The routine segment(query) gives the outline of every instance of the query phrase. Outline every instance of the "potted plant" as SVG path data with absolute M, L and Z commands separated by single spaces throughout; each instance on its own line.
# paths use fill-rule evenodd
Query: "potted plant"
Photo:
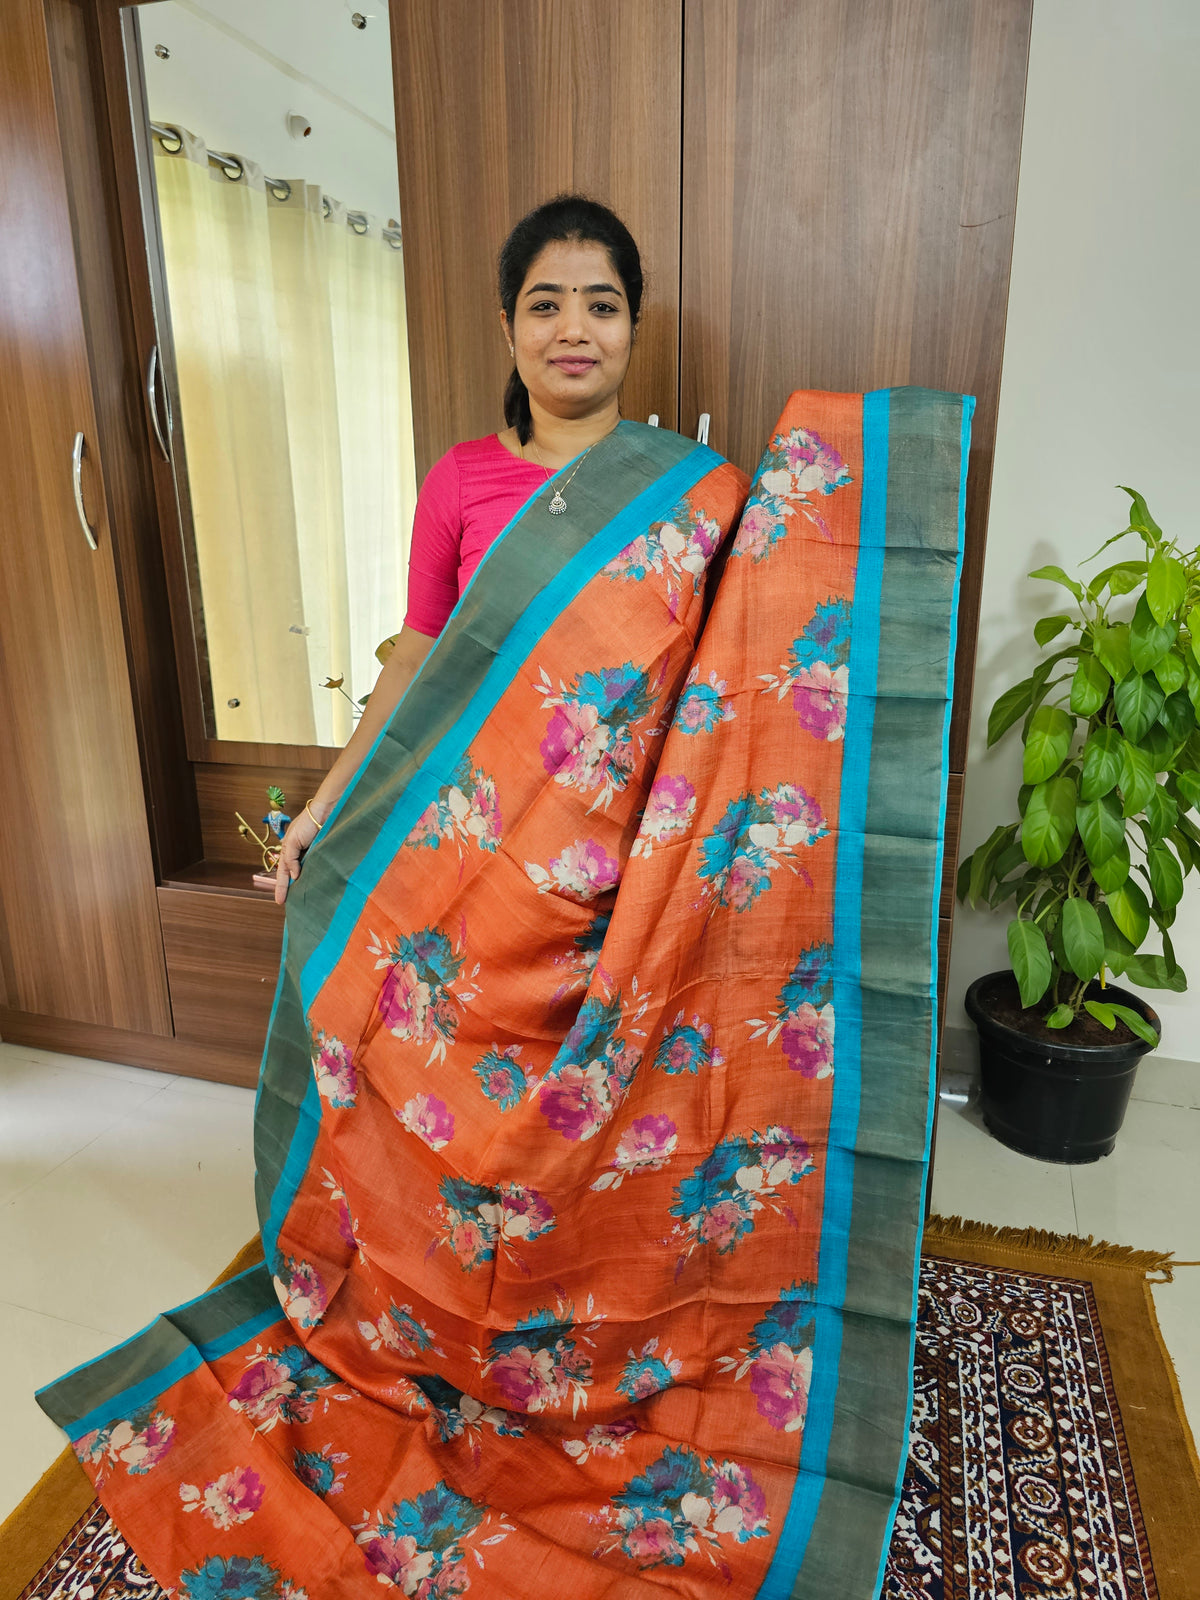
M 1039 618 L 1033 636 L 1043 651 L 1069 632 L 1076 636 L 1044 657 L 1029 676 L 999 696 L 988 719 L 989 748 L 1023 718 L 1023 781 L 1016 801 L 1020 820 L 1000 826 L 960 864 L 957 897 L 972 906 L 1013 907 L 1007 933 L 1011 972 L 990 973 L 971 984 L 965 1005 L 980 1034 L 983 1114 L 990 1131 L 1005 1144 L 1043 1159 L 1075 1163 L 1095 1160 L 1111 1151 L 1125 1112 L 1140 1057 L 1159 1042 L 1159 1019 L 1143 999 L 1109 981 L 1122 977 L 1137 989 L 1186 989 L 1169 934 L 1188 874 L 1200 864 L 1200 826 L 1190 813 L 1200 802 L 1200 550 L 1184 551 L 1164 536 L 1139 493 L 1130 488 L 1130 523 L 1081 566 L 1131 534 L 1144 548 L 1080 581 L 1053 565 L 1029 574 L 1067 590 L 1076 608 Z M 1146 950 L 1152 934 L 1161 950 Z

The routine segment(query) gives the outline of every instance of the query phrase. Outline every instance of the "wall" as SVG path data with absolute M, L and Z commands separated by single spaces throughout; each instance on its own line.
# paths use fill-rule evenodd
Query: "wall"
M 1123 482 L 1141 490 L 1163 530 L 1190 545 L 1200 536 L 1195 514 L 1197 442 L 1200 432 L 1200 324 L 1195 272 L 1200 256 L 1200 115 L 1200 7 L 1195 0 L 1037 0 L 1035 7 L 962 839 L 965 854 L 1001 822 L 1013 820 L 1020 763 L 1019 732 L 985 752 L 986 715 L 997 693 L 1028 674 L 1038 657 L 1031 624 L 1063 592 L 1024 574 L 1053 561 L 1069 570 L 1125 524 L 1128 499 L 1114 485 Z M 1148 995 L 1164 1021 L 1163 1055 L 1200 1061 L 1200 889 L 1193 877 L 1172 936 L 1194 993 Z M 961 996 L 974 976 L 1007 965 L 1004 917 L 960 909 L 956 912 L 948 1024 L 967 1027 Z
M 351 24 L 352 7 L 339 0 L 213 0 L 166 0 L 139 8 L 150 111 L 154 120 L 182 123 L 213 149 L 241 154 L 258 163 L 269 176 L 314 181 L 336 199 L 385 219 L 399 217 L 389 30 L 387 4 L 372 3 L 365 31 Z M 313 132 L 299 143 L 288 134 L 285 117 L 293 110 L 309 118 Z M 170 51 L 167 60 L 154 54 L 159 43 Z

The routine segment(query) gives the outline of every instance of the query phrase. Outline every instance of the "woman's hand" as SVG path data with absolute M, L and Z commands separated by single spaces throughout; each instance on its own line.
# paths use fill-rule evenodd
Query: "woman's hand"
M 313 820 L 314 813 L 322 825 L 333 808 L 331 804 L 313 798 L 290 824 L 283 837 L 281 852 L 277 865 L 274 895 L 277 904 L 284 905 L 290 884 L 300 875 L 302 858 L 319 831 L 317 822 Z

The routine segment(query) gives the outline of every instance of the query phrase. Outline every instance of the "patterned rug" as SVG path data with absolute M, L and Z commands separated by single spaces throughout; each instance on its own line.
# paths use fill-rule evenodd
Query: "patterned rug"
M 910 1454 L 881 1595 L 884 1600 L 1182 1600 L 1195 1595 L 1200 1567 L 1200 1471 L 1154 1316 L 1147 1274 L 1170 1281 L 1170 1257 L 1034 1233 L 1021 1234 L 933 1217 L 927 1230 L 921 1267 Z M 164 1594 L 122 1540 L 102 1509 L 93 1503 L 25 1588 L 0 1587 L 0 1600 L 159 1600 Z M 1128 1435 L 1118 1402 L 1121 1395 L 1129 1418 Z

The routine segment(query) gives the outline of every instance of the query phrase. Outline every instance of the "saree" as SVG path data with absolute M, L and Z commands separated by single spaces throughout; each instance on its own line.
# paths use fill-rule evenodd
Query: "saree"
M 288 898 L 284 949 L 255 1111 L 256 1188 L 265 1260 L 41 1392 L 123 1533 L 162 1586 L 183 1600 L 365 1596 L 387 1586 L 420 1600 L 753 1596 L 864 1600 L 878 1591 L 907 1451 L 917 1266 L 933 1099 L 937 907 L 970 398 L 905 388 L 862 395 L 793 394 L 752 484 L 703 445 L 625 421 L 572 481 L 567 514 L 547 514 L 561 474 L 530 500 L 491 549 L 440 638 L 315 843 Z

